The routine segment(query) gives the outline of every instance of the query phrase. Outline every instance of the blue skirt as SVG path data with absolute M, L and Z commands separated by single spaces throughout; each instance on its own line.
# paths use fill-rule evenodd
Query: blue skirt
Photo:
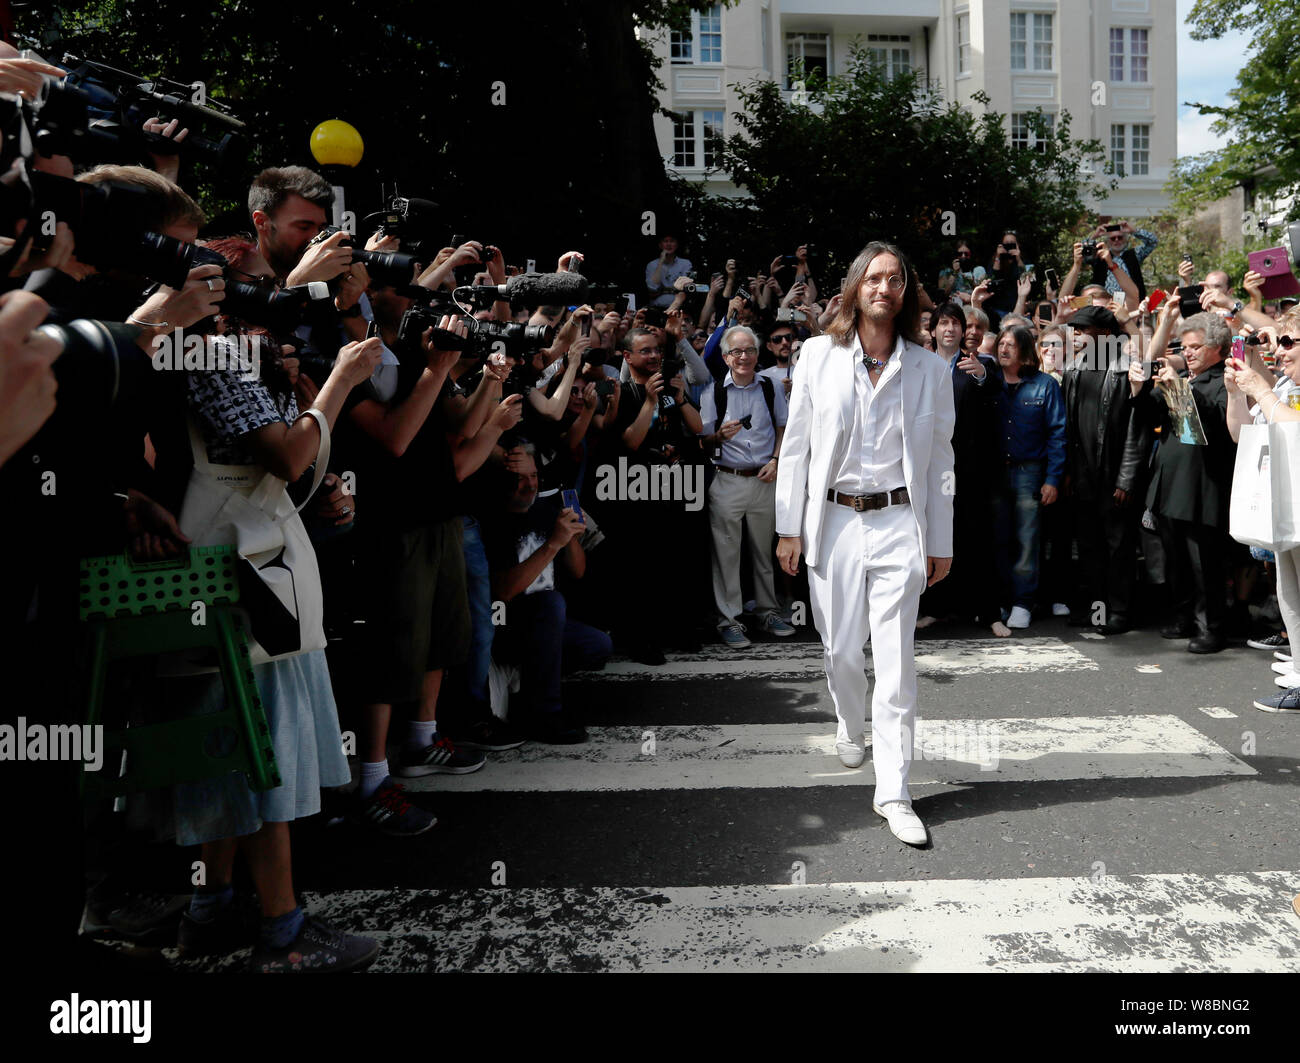
M 268 722 L 282 785 L 259 794 L 251 790 L 243 773 L 231 773 L 201 782 L 180 784 L 172 788 L 172 817 L 177 844 L 186 846 L 251 834 L 268 822 L 286 822 L 316 814 L 321 808 L 321 788 L 343 786 L 352 778 L 343 750 L 337 711 L 323 649 L 255 666 L 253 670 Z M 224 688 L 219 674 L 168 679 L 174 697 L 194 713 L 217 711 L 224 705 Z

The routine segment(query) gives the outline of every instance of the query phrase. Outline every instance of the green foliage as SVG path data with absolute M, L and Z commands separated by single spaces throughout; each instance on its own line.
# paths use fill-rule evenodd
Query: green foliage
M 1232 29 L 1251 32 L 1253 39 L 1226 107 L 1190 102 L 1203 115 L 1217 116 L 1211 130 L 1231 140 L 1225 149 L 1177 160 L 1168 186 L 1176 208 L 1183 214 L 1230 193 L 1236 185 L 1252 185 L 1266 193 L 1294 191 L 1300 184 L 1300 66 L 1300 21 L 1295 0 L 1197 0 L 1189 16 L 1193 40 L 1216 40 Z M 1290 219 L 1300 218 L 1300 198 L 1291 206 Z
M 1062 251 L 1063 237 L 1085 213 L 1084 194 L 1101 195 L 1104 186 L 1084 173 L 1100 174 L 1104 158 L 1100 143 L 1073 141 L 1069 113 L 1063 113 L 1054 131 L 1038 111 L 1032 120 L 1037 148 L 1011 148 L 1005 116 L 995 112 L 971 113 L 924 86 L 916 72 L 889 80 L 856 45 L 846 71 L 826 81 L 814 72 L 806 80 L 808 106 L 791 101 L 776 82 L 758 78 L 738 88 L 743 110 L 736 116 L 740 131 L 724 141 L 719 164 L 748 195 L 748 200 L 730 200 L 675 186 L 686 205 L 689 226 L 707 247 L 741 260 L 742 269 L 766 268 L 775 251 L 790 252 L 807 239 L 820 243 L 817 275 L 823 284 L 838 282 L 843 270 L 869 238 L 896 240 L 913 259 L 927 283 L 951 262 L 957 237 L 970 239 L 977 259 L 988 259 L 1005 225 L 1017 229 L 1031 260 Z

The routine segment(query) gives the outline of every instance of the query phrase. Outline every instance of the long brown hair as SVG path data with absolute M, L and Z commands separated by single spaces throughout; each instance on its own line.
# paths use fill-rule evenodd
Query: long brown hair
M 894 331 L 910 342 L 920 345 L 920 310 L 917 278 L 908 259 L 896 245 L 881 241 L 872 241 L 865 246 L 850 266 L 843 290 L 841 303 L 835 317 L 826 330 L 837 345 L 850 345 L 859 323 L 858 293 L 872 261 L 879 255 L 888 254 L 896 257 L 905 280 L 902 308 L 894 321 Z

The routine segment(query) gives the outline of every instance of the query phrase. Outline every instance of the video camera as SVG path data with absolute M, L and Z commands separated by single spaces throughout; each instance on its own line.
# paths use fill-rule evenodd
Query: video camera
M 247 127 L 222 104 L 208 98 L 201 82 L 186 84 L 161 78 L 151 79 L 67 53 L 61 63 L 70 72 L 62 82 L 49 77 L 33 109 L 37 117 L 33 132 L 35 148 L 43 155 L 64 154 L 80 161 L 135 163 L 148 154 L 172 155 L 179 154 L 219 165 L 230 158 L 240 133 Z M 182 142 L 143 130 L 144 123 L 151 117 L 177 120 L 190 131 Z
M 419 259 L 430 246 L 429 235 L 439 209 L 438 204 L 429 200 L 403 197 L 394 195 L 385 209 L 366 216 L 363 220 L 363 231 L 374 231 L 381 237 L 393 236 L 401 240 L 401 250 Z

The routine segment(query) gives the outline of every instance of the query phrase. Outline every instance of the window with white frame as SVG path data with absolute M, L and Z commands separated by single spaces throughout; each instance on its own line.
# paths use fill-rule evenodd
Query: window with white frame
M 810 75 L 815 70 L 820 71 L 825 78 L 831 76 L 830 57 L 830 34 L 787 33 L 785 38 L 787 62 L 786 89 L 793 90 L 795 80 L 800 80 L 795 74 L 797 66 L 801 60 L 804 76 Z
M 672 163 L 674 167 L 684 169 L 712 169 L 718 165 L 720 141 L 724 134 L 724 110 L 691 110 L 675 112 L 673 116 L 673 148 Z
M 911 68 L 911 40 L 909 36 L 899 35 L 869 34 L 867 38 L 867 51 L 870 61 L 882 71 L 887 79 L 891 80 L 901 74 L 907 73 Z
M 1149 30 L 1144 28 L 1126 28 L 1112 27 L 1110 31 L 1110 80 L 1114 82 L 1126 82 L 1149 83 L 1148 63 L 1149 55 Z
M 971 72 L 970 13 L 958 14 L 956 19 L 957 65 L 957 74 L 963 74 Z
M 1134 176 L 1150 176 L 1150 136 L 1151 128 L 1149 124 L 1112 124 L 1111 129 L 1111 164 L 1116 174 L 1121 177 Z
M 1054 71 L 1054 58 L 1053 15 L 1049 13 L 1011 12 L 1010 17 L 1010 68 L 1015 71 Z
M 1027 148 L 1032 147 L 1041 152 L 1046 150 L 1046 138 L 1054 133 L 1054 114 L 1045 112 L 1042 116 L 1046 123 L 1046 130 L 1040 134 L 1034 130 L 1032 122 L 1036 115 L 1029 112 L 1011 114 L 1011 144 L 1013 148 Z
M 670 31 L 670 59 L 672 63 L 682 64 L 696 62 L 703 64 L 722 64 L 722 19 L 721 4 L 714 4 L 705 10 L 691 13 L 689 29 Z M 696 54 L 695 44 L 698 40 L 698 58 Z

